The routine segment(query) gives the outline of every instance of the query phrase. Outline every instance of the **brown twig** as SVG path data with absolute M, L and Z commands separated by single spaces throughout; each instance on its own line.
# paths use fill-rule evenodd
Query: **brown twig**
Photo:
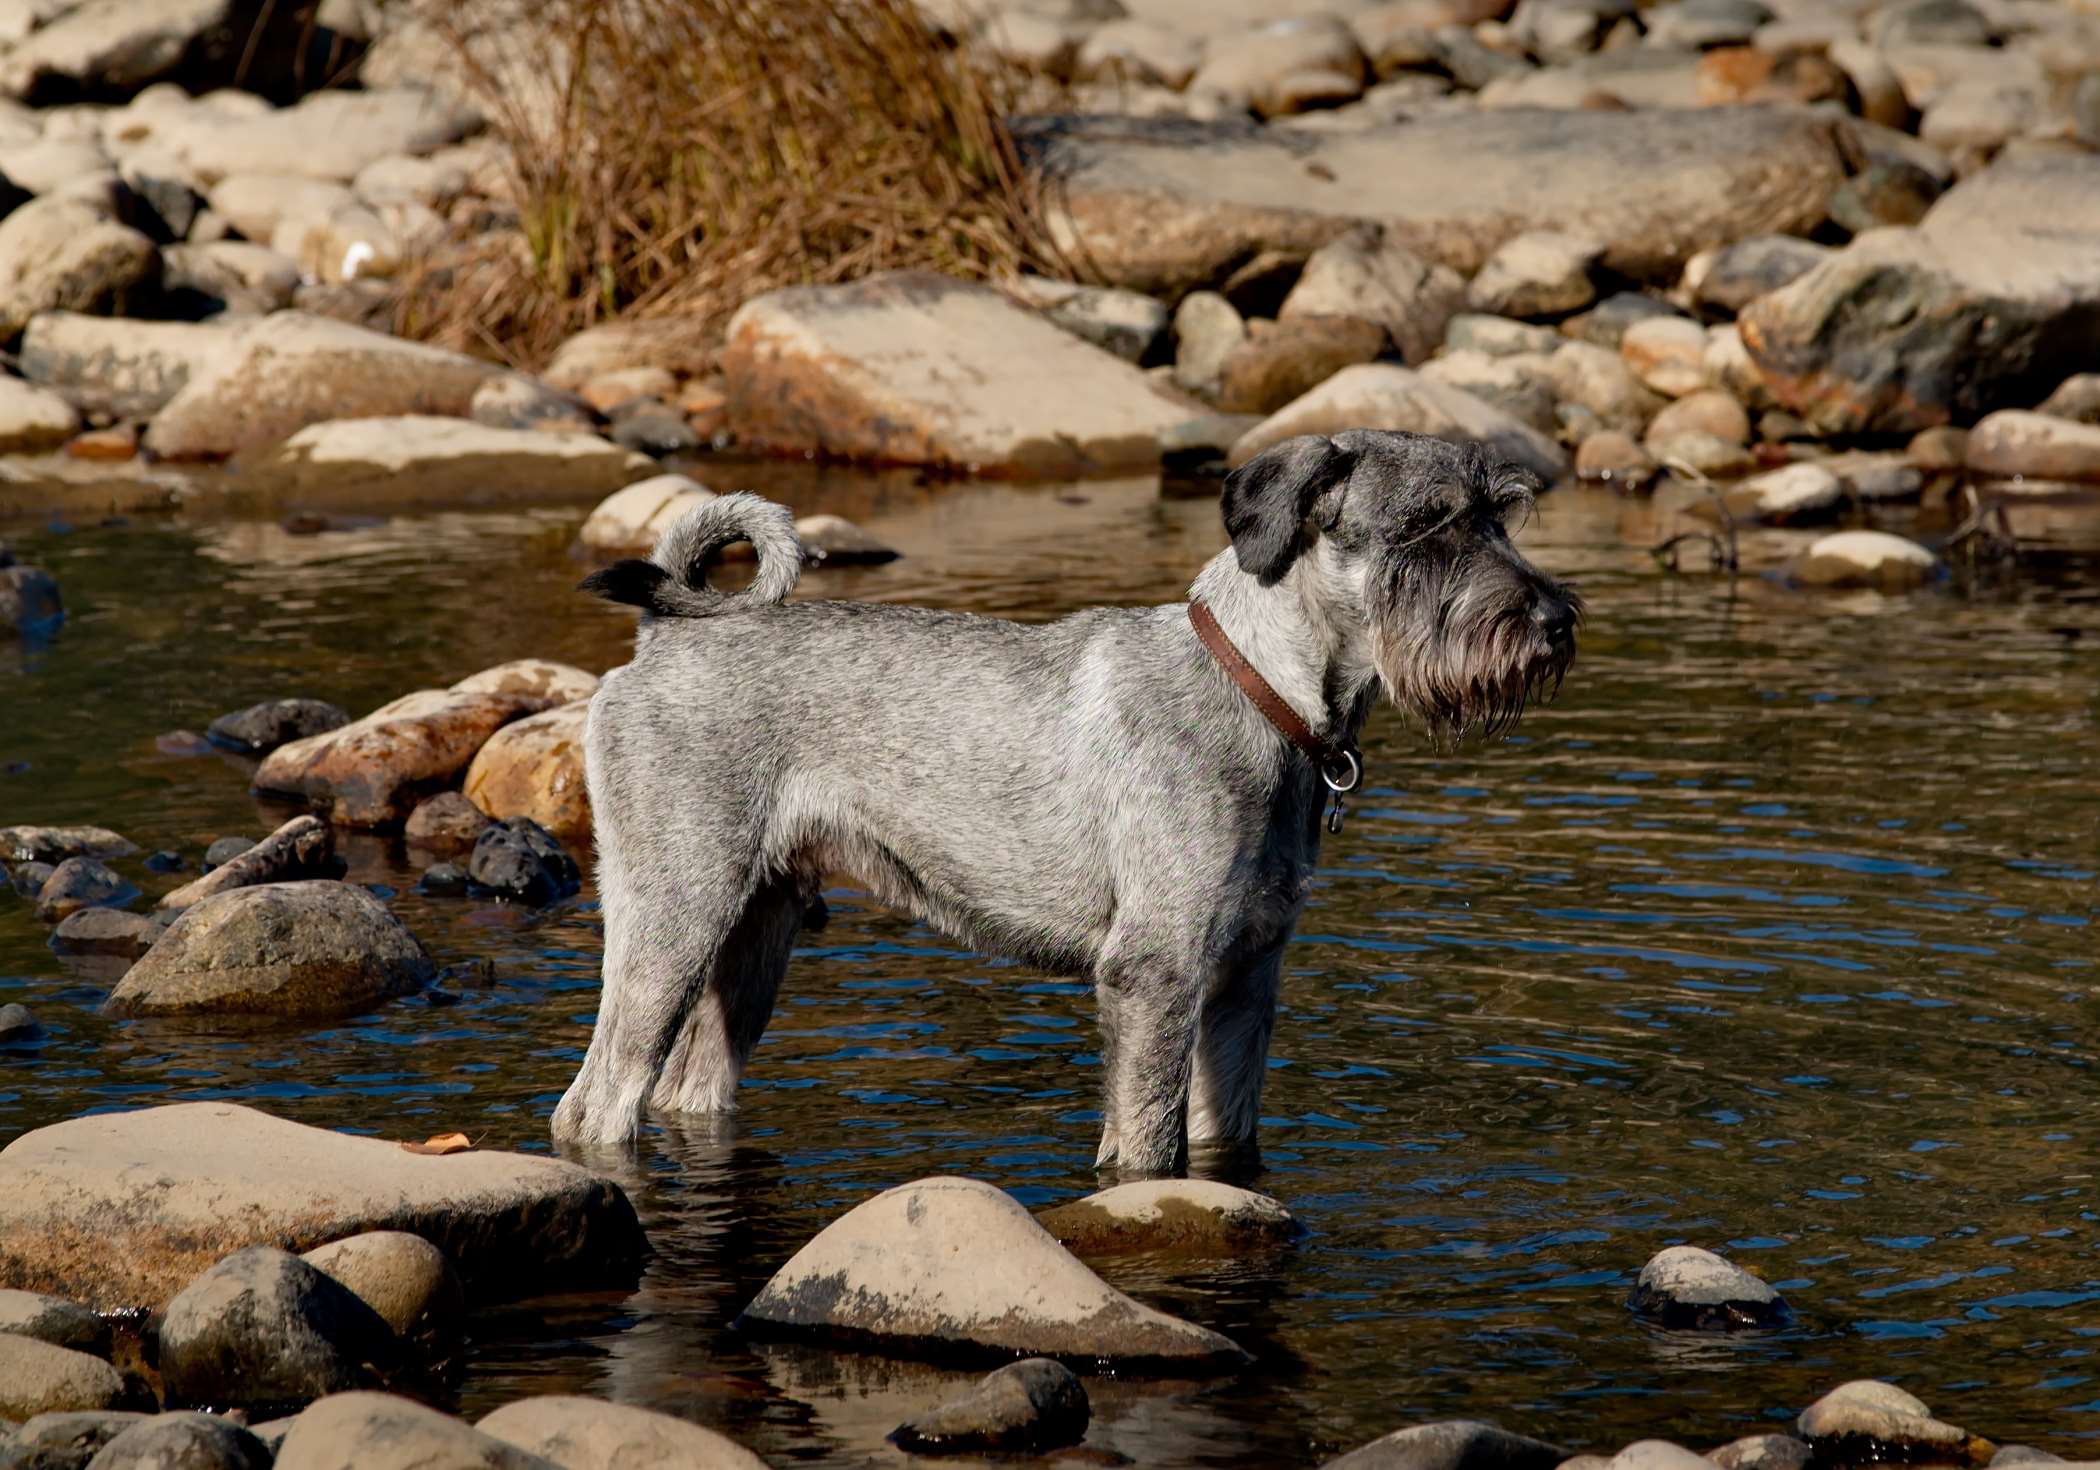
M 1707 475 L 1685 461 L 1673 457 L 1663 461 L 1671 473 L 1701 487 L 1712 501 L 1720 532 L 1690 531 L 1679 533 L 1650 548 L 1650 552 L 1664 569 L 1674 574 L 1681 572 L 1676 551 L 1682 544 L 1704 542 L 1709 546 L 1711 555 L 1710 571 L 1726 571 L 1732 575 L 1740 569 L 1737 523 L 1719 489 Z

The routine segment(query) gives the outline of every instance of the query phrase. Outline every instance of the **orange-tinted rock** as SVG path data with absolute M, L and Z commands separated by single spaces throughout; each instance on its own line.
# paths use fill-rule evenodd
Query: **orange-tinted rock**
M 259 791 L 299 797 L 321 810 L 340 826 L 390 827 L 405 819 L 422 797 L 453 783 L 497 729 L 540 707 L 537 700 L 522 694 L 423 690 L 401 697 L 348 726 L 279 747 L 259 766 L 254 783 Z
M 499 820 L 527 816 L 564 840 L 589 836 L 591 817 L 585 781 L 583 737 L 589 704 L 584 700 L 523 719 L 499 731 L 479 750 L 468 772 L 463 793 L 480 810 Z

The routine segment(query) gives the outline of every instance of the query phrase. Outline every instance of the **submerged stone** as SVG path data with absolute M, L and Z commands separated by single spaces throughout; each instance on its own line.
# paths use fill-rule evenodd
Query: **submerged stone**
M 1077 1443 L 1085 1436 L 1091 1411 L 1084 1387 L 1072 1371 L 1052 1358 L 1030 1358 L 997 1369 L 964 1393 L 899 1426 L 888 1438 L 906 1452 L 919 1455 L 1038 1452 Z

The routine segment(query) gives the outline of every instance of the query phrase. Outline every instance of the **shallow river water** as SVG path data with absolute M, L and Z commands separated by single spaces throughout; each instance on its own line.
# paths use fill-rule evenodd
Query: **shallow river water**
M 1672 524 L 1652 505 L 1567 489 L 1545 497 L 1523 544 L 1590 598 L 1579 663 L 1561 699 L 1504 744 L 1436 754 L 1385 713 L 1368 739 L 1369 791 L 1329 850 L 1288 969 L 1254 1186 L 1283 1199 L 1310 1231 L 1296 1248 L 1217 1264 L 1135 1259 L 1104 1268 L 1115 1284 L 1239 1339 L 1259 1366 L 1218 1384 L 1099 1384 L 1089 1457 L 1148 1465 L 1303 1465 L 1412 1421 L 1467 1414 L 1590 1449 L 1657 1434 L 1703 1446 L 1777 1424 L 1844 1378 L 1891 1377 L 1975 1432 L 2100 1458 L 2100 943 L 2100 511 L 2050 513 L 2036 526 L 2053 544 L 2016 573 L 1902 596 L 1794 594 L 1760 579 L 1666 578 L 1640 548 Z M 1093 1189 L 1096 1063 L 1086 987 L 973 955 L 839 887 L 830 928 L 800 950 L 731 1129 L 651 1133 L 627 1180 L 656 1248 L 637 1291 L 524 1302 L 480 1314 L 459 1407 L 476 1414 L 529 1391 L 596 1393 L 718 1424 L 778 1463 L 902 1463 L 880 1437 L 957 1376 L 743 1341 L 728 1325 L 747 1297 L 810 1234 L 873 1191 L 931 1173 L 973 1174 L 1038 1205 Z M 74 616 L 46 649 L 0 648 L 0 823 L 94 821 L 191 859 L 216 835 L 264 832 L 286 814 L 253 801 L 239 760 L 158 754 L 154 737 L 262 698 L 310 693 L 358 711 L 514 656 L 543 655 L 602 669 L 625 658 L 628 618 L 571 594 L 578 507 L 405 515 L 296 536 L 267 521 L 12 528 L 18 552 L 57 573 Z M 0 999 L 29 1002 L 49 1035 L 0 1055 L 0 1138 L 84 1112 L 182 1098 L 238 1099 L 312 1123 L 406 1137 L 462 1129 L 490 1146 L 545 1149 L 547 1116 L 586 1044 L 600 942 L 592 892 L 541 914 L 414 896 L 411 854 L 365 837 L 348 844 L 354 879 L 382 885 L 442 963 L 490 956 L 496 979 L 311 1032 L 107 1021 L 96 1013 L 109 973 L 51 955 L 27 904 L 0 897 Z M 888 568 L 811 574 L 804 590 L 1042 617 L 1089 603 L 1174 600 L 1221 539 L 1214 502 L 1163 500 L 1145 483 L 1038 489 L 795 482 L 798 509 L 842 508 L 908 553 Z M 1648 1330 L 1623 1305 L 1641 1261 L 1675 1241 L 1717 1247 L 1779 1284 L 1798 1312 L 1789 1330 L 1721 1339 Z

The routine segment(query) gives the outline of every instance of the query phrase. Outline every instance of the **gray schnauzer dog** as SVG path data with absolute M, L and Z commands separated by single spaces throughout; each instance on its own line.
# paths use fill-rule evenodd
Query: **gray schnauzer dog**
M 905 606 L 786 599 L 802 561 L 789 512 L 749 494 L 720 496 L 674 524 L 647 561 L 623 561 L 585 580 L 586 590 L 643 609 L 632 663 L 606 677 L 589 710 L 586 750 L 605 929 L 603 998 L 586 1058 L 553 1116 L 556 1135 L 592 1144 L 632 1140 L 647 1109 L 724 1114 L 769 1017 L 799 929 L 822 918 L 822 875 L 852 874 L 878 898 L 979 949 L 1094 982 L 1102 1034 L 1103 1128 L 1097 1163 L 1131 1174 L 1174 1172 L 1194 1145 L 1252 1149 L 1283 961 L 1319 853 L 1322 805 L 1357 783 L 1356 737 L 1379 690 L 1441 737 L 1502 730 L 1557 686 L 1573 660 L 1580 599 L 1516 551 L 1507 524 L 1531 506 L 1535 482 L 1482 449 L 1404 433 L 1357 431 L 1288 440 L 1231 474 L 1221 495 L 1231 545 L 1200 572 L 1189 604 L 1088 610 L 1042 626 Z M 757 549 L 756 580 L 734 595 L 707 586 L 705 567 L 739 539 Z

